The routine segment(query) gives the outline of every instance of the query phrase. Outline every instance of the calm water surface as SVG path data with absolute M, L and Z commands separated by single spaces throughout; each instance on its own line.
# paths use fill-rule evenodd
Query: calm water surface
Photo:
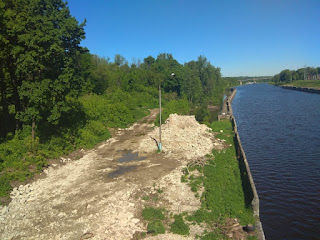
M 260 199 L 260 217 L 265 231 L 266 239 L 320 239 L 320 94 L 314 94 L 284 89 L 266 84 L 257 84 L 237 87 L 237 93 L 232 104 L 234 114 L 236 118 L 241 139 L 252 173 Z

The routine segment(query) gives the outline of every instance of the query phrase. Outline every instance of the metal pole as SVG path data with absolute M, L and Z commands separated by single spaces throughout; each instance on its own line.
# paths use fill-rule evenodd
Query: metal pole
M 159 143 L 159 149 L 158 149 L 160 153 L 162 151 L 162 147 L 161 132 L 161 122 L 162 124 L 161 119 L 161 88 L 159 83 L 159 99 L 160 115 L 160 119 L 159 134 L 159 140 L 160 138 Z

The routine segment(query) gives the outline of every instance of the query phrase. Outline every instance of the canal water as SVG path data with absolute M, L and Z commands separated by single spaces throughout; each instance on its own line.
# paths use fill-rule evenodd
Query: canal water
M 232 104 L 234 115 L 236 119 L 240 136 L 252 173 L 260 199 L 260 217 L 264 230 L 267 240 L 284 239 L 309 239 L 320 239 L 320 94 L 306 93 L 282 88 L 266 84 L 251 84 L 237 87 L 237 92 Z

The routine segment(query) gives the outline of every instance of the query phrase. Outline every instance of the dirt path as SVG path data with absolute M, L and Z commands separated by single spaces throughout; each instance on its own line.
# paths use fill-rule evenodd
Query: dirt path
M 150 139 L 150 151 L 133 152 L 137 149 L 141 149 L 141 143 L 146 142 L 153 130 L 153 122 L 157 114 L 157 110 L 151 110 L 151 114 L 129 128 L 117 132 L 114 137 L 92 150 L 86 152 L 83 157 L 78 160 L 69 162 L 61 166 L 50 166 L 45 172 L 46 177 L 29 184 L 15 188 L 11 194 L 12 200 L 9 205 L 0 209 L 0 239 L 121 239 L 132 239 L 136 232 L 146 231 L 146 224 L 141 218 L 141 211 L 145 205 L 164 206 L 171 212 L 176 213 L 183 211 L 195 211 L 201 203 L 194 196 L 189 187 L 180 181 L 182 167 L 186 164 L 187 158 L 171 150 L 160 154 L 156 153 L 156 144 Z M 173 238 L 169 233 L 170 239 L 181 239 L 180 235 Z M 200 229 L 190 230 L 196 232 Z M 213 141 L 212 137 L 206 136 Z

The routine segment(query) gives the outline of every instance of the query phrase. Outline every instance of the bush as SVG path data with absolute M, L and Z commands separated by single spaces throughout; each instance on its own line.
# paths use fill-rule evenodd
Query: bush
M 165 229 L 161 221 L 160 220 L 157 220 L 150 222 L 147 227 L 147 230 L 148 232 L 153 234 L 154 235 L 163 234 L 165 233 Z
M 185 99 L 181 99 L 177 100 L 173 100 L 166 104 L 162 112 L 162 124 L 166 121 L 170 114 L 175 113 L 182 115 L 186 115 L 189 114 L 190 109 L 189 102 Z M 160 116 L 158 115 L 154 123 L 157 126 L 159 126 L 160 120 Z
M 92 147 L 98 143 L 111 137 L 111 136 L 107 128 L 101 123 L 93 120 L 88 122 L 88 123 L 84 128 L 79 131 L 79 137 L 77 140 L 77 146 L 80 147 L 84 147 L 88 148 Z
M 101 122 L 104 126 L 109 127 L 126 127 L 130 124 L 134 122 L 139 118 L 143 117 L 146 114 L 142 114 L 141 111 L 137 110 L 137 106 L 135 104 L 135 100 L 130 97 L 123 94 L 118 93 L 111 97 L 104 96 L 100 96 L 93 94 L 88 95 L 84 96 L 80 99 L 83 105 L 87 120 L 93 120 Z
M 142 212 L 142 217 L 143 215 L 144 219 L 149 221 L 154 220 L 163 220 L 165 217 L 163 213 L 163 210 L 158 208 L 156 208 L 146 207 Z
M 184 222 L 182 215 L 175 215 L 174 217 L 175 221 L 174 222 L 171 226 L 171 232 L 182 235 L 189 235 L 189 230 L 190 230 L 188 225 Z
M 12 189 L 10 184 L 10 180 L 7 175 L 0 175 L 0 197 L 2 197 L 7 196 L 9 191 Z
M 43 153 L 45 155 L 49 158 L 56 158 L 60 156 L 73 150 L 74 148 L 74 146 L 72 142 L 68 141 L 68 136 L 65 134 L 60 134 L 62 135 L 57 135 L 53 136 L 48 140 L 39 146 L 40 149 Z

